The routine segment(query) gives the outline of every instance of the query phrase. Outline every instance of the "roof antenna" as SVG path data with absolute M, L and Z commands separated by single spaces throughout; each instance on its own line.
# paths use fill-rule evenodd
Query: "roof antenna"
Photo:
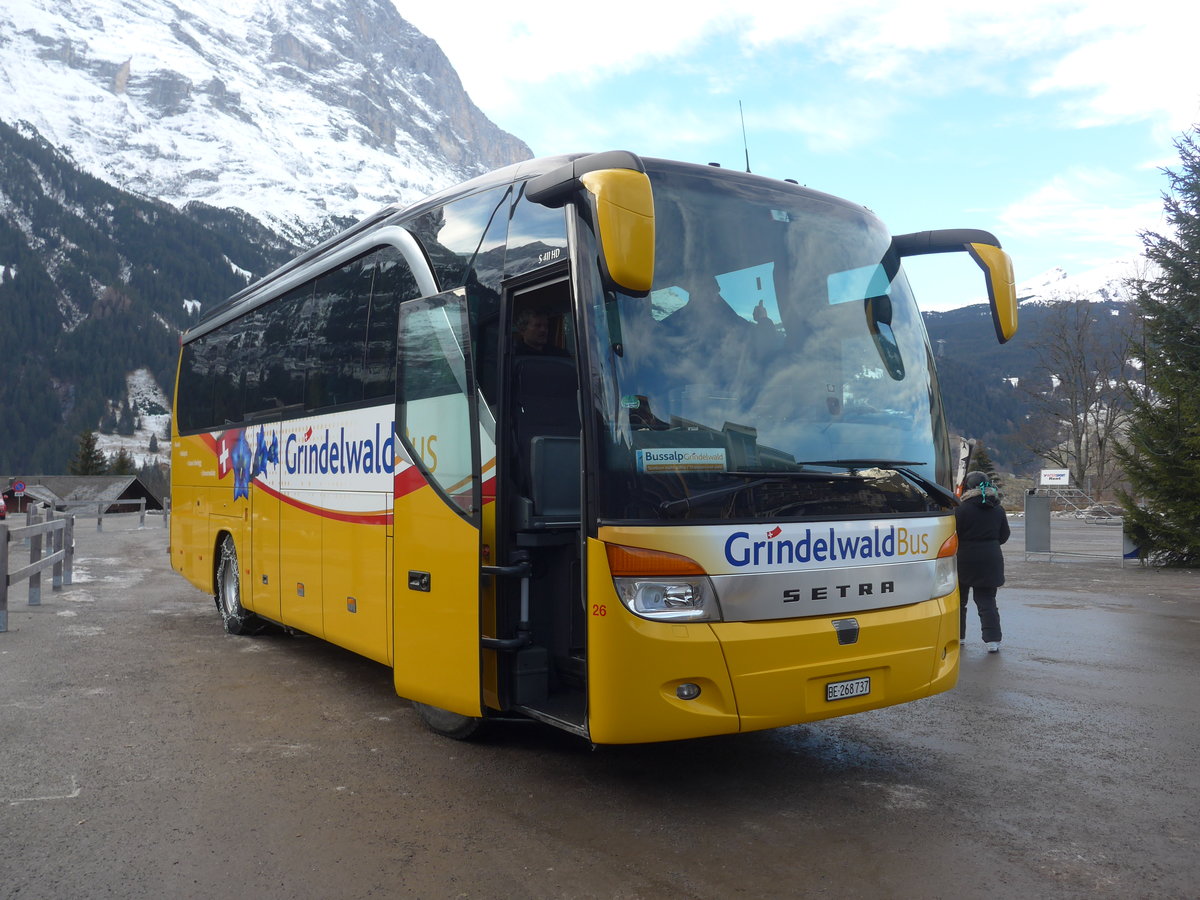
M 741 100 L 739 100 L 739 114 L 741 121 L 746 164 L 746 172 L 751 173 L 748 149 L 748 144 L 746 139 L 746 135 L 744 119 L 744 114 Z

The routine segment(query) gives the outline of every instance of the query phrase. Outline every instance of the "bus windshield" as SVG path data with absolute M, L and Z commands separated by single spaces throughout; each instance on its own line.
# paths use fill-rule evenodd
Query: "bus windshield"
M 648 298 L 608 293 L 591 308 L 593 398 L 600 420 L 600 515 L 607 520 L 835 517 L 910 514 L 944 508 L 949 446 L 925 329 L 885 227 L 866 210 L 825 195 L 728 171 L 647 163 L 653 187 L 657 234 L 654 284 Z

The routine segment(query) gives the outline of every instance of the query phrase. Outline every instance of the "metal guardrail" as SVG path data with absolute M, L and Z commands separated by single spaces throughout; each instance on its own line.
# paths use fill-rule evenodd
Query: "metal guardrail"
M 28 578 L 27 605 L 36 606 L 41 604 L 41 572 L 52 568 L 52 590 L 57 591 L 72 583 L 74 550 L 74 515 L 56 518 L 51 512 L 47 521 L 34 521 L 24 526 L 13 527 L 0 523 L 0 633 L 8 631 L 8 603 L 9 587 Z M 30 548 L 28 565 L 10 571 L 9 558 L 9 544 L 15 539 L 26 539 Z

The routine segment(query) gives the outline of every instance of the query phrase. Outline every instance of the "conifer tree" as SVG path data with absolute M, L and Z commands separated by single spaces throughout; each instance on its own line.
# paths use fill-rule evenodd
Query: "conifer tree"
M 974 471 L 981 471 L 988 475 L 990 480 L 996 482 L 996 470 L 995 465 L 984 447 L 981 443 L 975 450 L 969 464 L 968 469 Z
M 91 431 L 84 431 L 79 434 L 77 452 L 70 462 L 68 470 L 71 475 L 88 475 L 107 474 L 107 463 L 103 452 L 98 449 L 95 436 Z
M 133 434 L 135 430 L 135 418 L 133 410 L 128 401 L 124 401 L 121 406 L 117 422 L 117 433 L 124 436 L 129 436 Z
M 125 448 L 121 448 L 110 457 L 108 465 L 108 473 L 115 475 L 132 475 L 136 473 L 136 467 L 133 458 Z
M 1143 329 L 1142 343 L 1131 352 L 1142 359 L 1144 383 L 1131 390 L 1132 414 L 1125 444 L 1120 453 L 1132 490 L 1120 494 L 1128 531 L 1145 558 L 1167 565 L 1200 567 L 1200 419 L 1200 144 L 1200 134 L 1195 127 L 1176 142 L 1182 164 L 1178 170 L 1166 170 L 1170 188 L 1164 195 L 1165 215 L 1173 231 L 1166 235 L 1148 232 L 1142 235 L 1146 256 L 1158 268 L 1154 276 L 1131 282 Z

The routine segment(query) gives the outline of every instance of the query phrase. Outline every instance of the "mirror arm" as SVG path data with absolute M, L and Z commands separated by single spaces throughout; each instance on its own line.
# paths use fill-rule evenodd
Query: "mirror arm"
M 607 151 L 580 157 L 556 169 L 530 179 L 526 185 L 525 196 L 529 201 L 552 208 L 560 207 L 570 200 L 571 196 L 582 187 L 581 177 L 590 172 L 611 169 L 628 169 L 645 174 L 645 166 L 638 156 L 628 151 Z
M 998 248 L 1001 246 L 997 238 L 989 232 L 976 229 L 945 229 L 947 230 L 926 231 L 894 236 L 891 244 L 898 256 L 904 257 L 940 253 L 963 252 L 967 245 L 979 243 L 992 245 Z

